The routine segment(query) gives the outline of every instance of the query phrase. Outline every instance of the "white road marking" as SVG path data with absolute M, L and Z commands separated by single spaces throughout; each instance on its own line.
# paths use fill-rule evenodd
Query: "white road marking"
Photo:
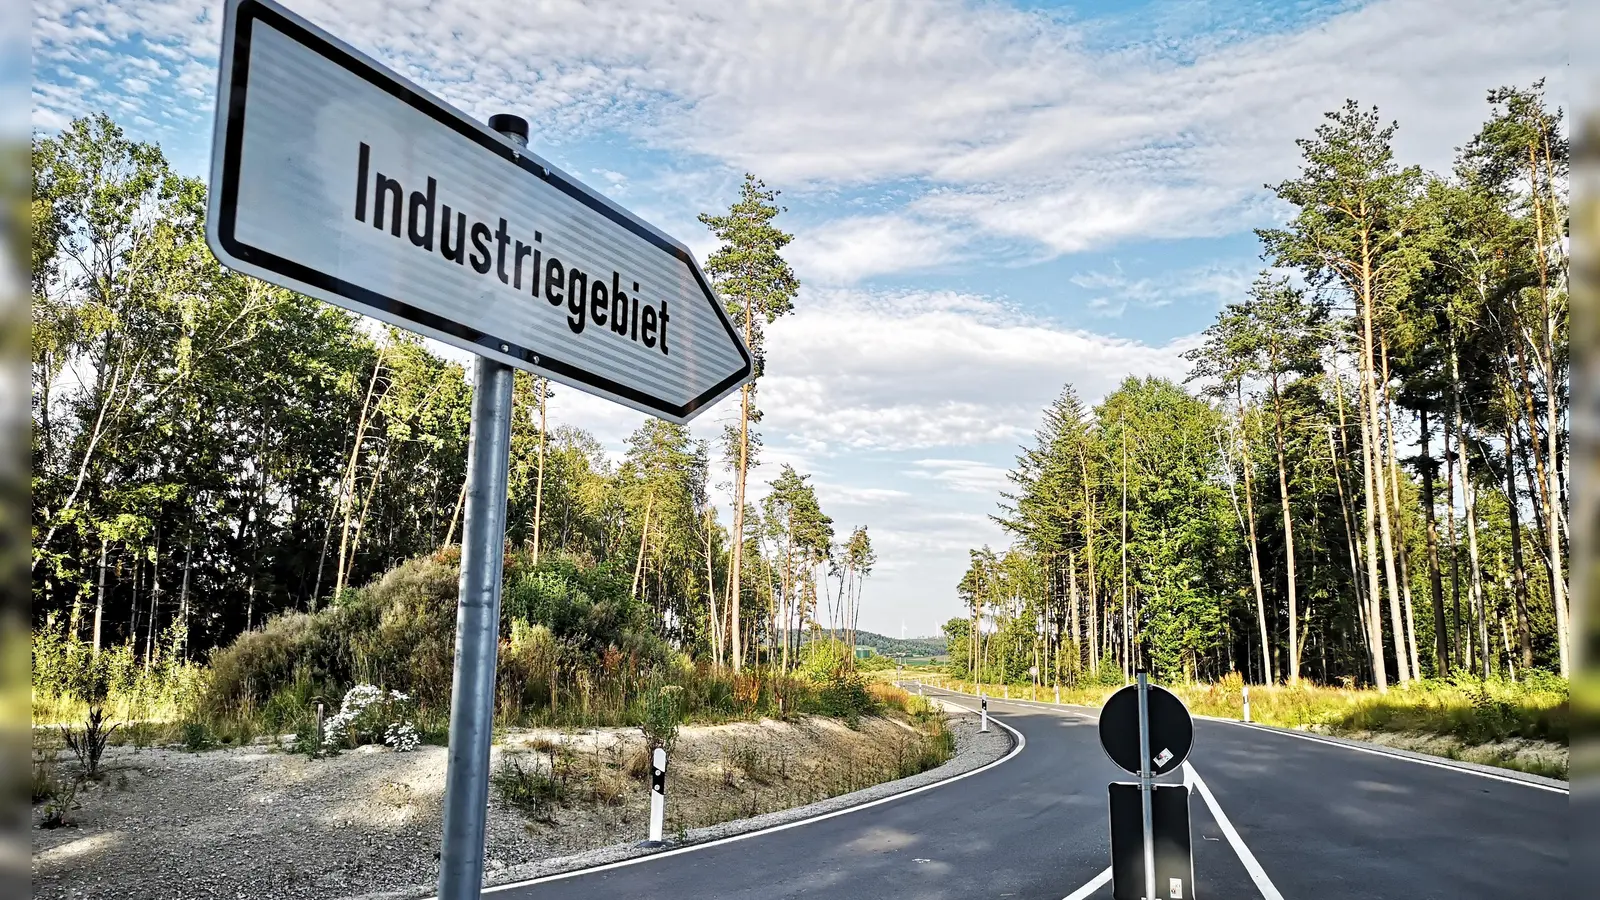
M 1283 900 L 1283 896 L 1275 887 L 1217 802 L 1206 783 L 1187 761 L 1184 765 L 1184 782 L 1196 789 L 1209 808 L 1220 829 L 1230 843 L 1265 900 Z
M 1022 752 L 1026 745 L 1025 736 L 1013 727 L 997 719 L 991 719 L 1010 732 L 1016 739 L 1016 745 L 1010 753 L 978 768 L 926 785 L 901 792 L 876 800 L 813 816 L 703 843 L 686 846 L 596 866 L 483 888 L 481 894 L 495 893 L 602 872 L 653 861 L 778 832 L 852 813 L 895 801 L 958 781 L 981 773 L 1007 762 Z M 976 715 L 976 710 L 950 703 L 968 712 Z M 439 900 L 436 896 L 428 900 Z
M 1315 736 L 1287 730 L 1262 727 L 1253 723 L 1245 723 L 1233 720 L 1215 719 L 1220 722 L 1225 722 L 1258 731 L 1290 737 L 1344 749 L 1437 768 L 1566 795 L 1571 794 L 1569 789 L 1467 768 L 1460 766 L 1389 752 L 1381 748 L 1358 746 L 1336 741 L 1331 741 Z
M 1066 900 L 1085 900 L 1112 880 L 1112 868 L 1108 866 L 1093 879 L 1063 899 Z

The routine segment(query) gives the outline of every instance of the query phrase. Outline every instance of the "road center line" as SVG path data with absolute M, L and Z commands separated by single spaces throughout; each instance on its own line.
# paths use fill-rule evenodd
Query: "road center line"
M 1184 765 L 1184 781 L 1198 791 L 1224 835 L 1230 843 L 1265 900 L 1283 900 L 1283 898 L 1221 808 L 1207 785 L 1187 761 Z
M 1063 899 L 1065 900 L 1086 900 L 1112 879 L 1112 868 L 1109 866 L 1090 881 Z

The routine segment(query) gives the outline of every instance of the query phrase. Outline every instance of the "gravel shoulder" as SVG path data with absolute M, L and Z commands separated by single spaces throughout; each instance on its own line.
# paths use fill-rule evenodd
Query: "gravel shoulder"
M 32 872 L 33 896 L 41 898 L 236 898 L 420 897 L 430 895 L 436 875 L 446 751 L 429 745 L 406 755 L 371 746 L 319 761 L 256 745 L 197 753 L 168 749 L 109 748 L 102 781 L 86 783 L 77 798 L 76 827 L 41 830 L 34 808 Z M 940 767 L 896 781 L 897 767 L 921 738 L 906 725 L 891 719 L 864 719 L 858 730 L 825 718 L 683 727 L 669 767 L 668 844 L 711 840 L 878 798 L 977 768 L 1008 752 L 1012 738 L 1000 730 L 979 736 L 973 716 L 953 713 L 949 720 L 957 755 Z M 638 855 L 647 824 L 648 796 L 642 765 L 643 743 L 637 729 L 537 730 L 509 732 L 493 751 L 495 767 L 508 757 L 568 785 L 567 797 L 534 809 L 506 804 L 492 790 L 486 844 L 486 883 L 504 883 Z

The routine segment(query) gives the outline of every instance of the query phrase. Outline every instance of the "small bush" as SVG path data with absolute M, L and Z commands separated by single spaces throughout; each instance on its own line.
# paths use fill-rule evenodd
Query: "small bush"
M 345 694 L 339 711 L 325 722 L 323 748 L 332 749 L 382 743 L 400 752 L 408 752 L 420 745 L 420 736 L 410 716 L 411 697 L 399 691 L 386 691 L 369 683 L 356 686 Z
M 567 779 L 561 776 L 553 765 L 551 774 L 541 771 L 536 760 L 525 759 L 523 754 L 506 753 L 492 777 L 492 784 L 501 800 L 537 819 L 548 820 L 550 807 L 567 799 Z M 552 752 L 553 763 L 559 754 Z
M 942 718 L 936 727 L 917 742 L 912 752 L 901 756 L 898 774 L 900 778 L 909 777 L 940 766 L 954 756 L 956 751 L 954 734 L 944 727 Z
M 55 765 L 53 760 L 48 758 L 35 758 L 32 763 L 31 796 L 31 803 L 36 804 L 51 799 L 58 793 L 59 787 Z
M 103 708 L 97 705 L 90 708 L 84 727 L 80 732 L 62 725 L 61 731 L 66 744 L 77 758 L 85 778 L 97 780 L 100 776 L 100 761 L 110 736 L 119 728 L 120 724 L 113 724 L 106 728 Z
M 191 720 L 180 724 L 180 737 L 183 747 L 187 750 L 194 752 L 204 751 L 214 747 L 215 741 L 210 726 L 203 721 Z
M 676 685 L 665 685 L 646 695 L 641 705 L 641 716 L 640 727 L 645 739 L 647 749 L 652 750 L 658 747 L 671 752 L 675 745 L 683 714 L 683 689 Z
M 43 816 L 40 824 L 40 828 L 51 829 L 73 825 L 69 814 L 75 807 L 76 794 L 81 784 L 80 779 L 59 779 L 43 807 Z

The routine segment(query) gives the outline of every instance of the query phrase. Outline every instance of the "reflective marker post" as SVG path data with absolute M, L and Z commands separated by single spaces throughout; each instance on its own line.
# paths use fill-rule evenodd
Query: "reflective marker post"
M 1147 675 L 1142 672 L 1138 674 L 1138 693 L 1140 764 L 1139 781 L 1142 811 L 1145 882 L 1145 900 L 1155 900 L 1155 863 L 1152 797 L 1153 787 L 1152 766 L 1150 752 L 1150 732 L 1148 710 L 1149 685 Z
M 1243 721 L 1250 724 L 1251 720 L 1249 694 L 1249 689 L 1248 685 L 1243 685 Z
M 988 723 L 989 719 L 988 714 L 988 698 L 985 696 L 981 698 L 981 724 L 980 733 L 987 733 L 989 730 Z
M 664 847 L 664 801 L 667 755 L 665 749 L 657 746 L 652 754 L 649 836 L 640 846 L 649 847 Z
M 469 439 L 457 626 L 439 875 L 439 900 L 476 900 L 481 895 L 500 612 L 513 388 L 513 368 L 481 355 L 475 361 Z M 522 146 L 526 144 L 529 124 L 519 116 L 497 115 L 490 119 L 490 126 Z

